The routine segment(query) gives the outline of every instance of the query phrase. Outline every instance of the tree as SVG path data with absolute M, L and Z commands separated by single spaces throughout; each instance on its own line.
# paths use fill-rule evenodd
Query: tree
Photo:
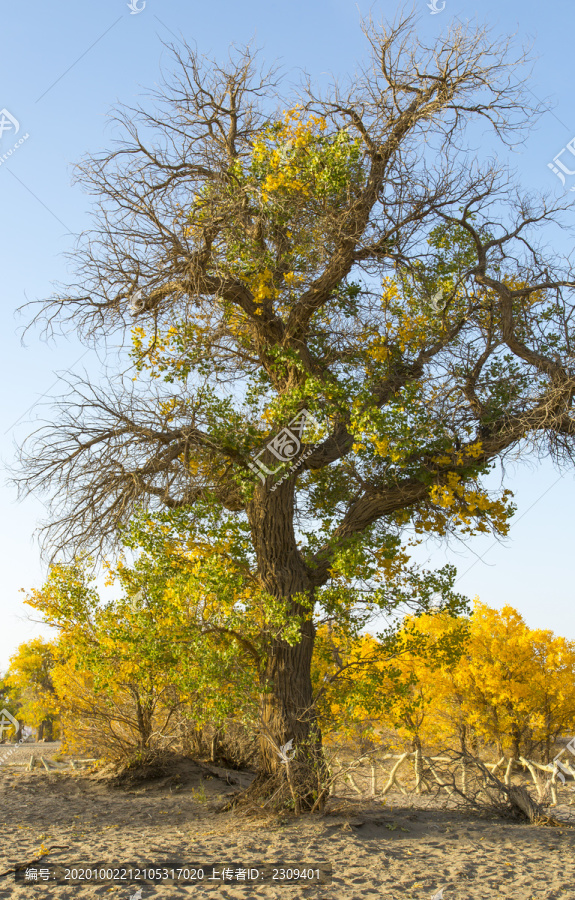
M 130 759 L 136 751 L 142 753 L 164 747 L 180 736 L 182 726 L 191 720 L 198 728 L 208 723 L 217 726 L 242 708 L 246 719 L 246 685 L 255 683 L 234 642 L 220 637 L 213 622 L 208 622 L 203 606 L 198 610 L 198 590 L 194 591 L 194 554 L 180 555 L 172 544 L 168 554 L 162 532 L 163 555 L 151 553 L 159 536 L 146 533 L 148 552 L 143 552 L 133 567 L 120 560 L 115 568 L 109 567 L 109 583 L 119 582 L 122 596 L 105 602 L 98 596 L 87 562 L 52 566 L 46 584 L 30 593 L 25 602 L 41 613 L 45 622 L 58 630 L 58 654 L 51 681 L 64 721 L 67 743 L 95 747 L 114 759 Z
M 46 739 L 51 742 L 54 738 L 54 726 L 58 718 L 58 705 L 52 677 L 56 653 L 56 647 L 53 641 L 46 641 L 41 638 L 36 638 L 20 645 L 16 653 L 11 657 L 6 679 L 7 686 L 19 703 L 19 715 L 25 723 L 38 729 L 38 740 Z
M 403 649 L 394 662 L 398 675 L 398 683 L 406 688 L 402 691 L 390 692 L 391 701 L 382 718 L 383 724 L 395 729 L 400 740 L 409 740 L 409 750 L 421 751 L 424 745 L 436 747 L 448 741 L 452 745 L 455 730 L 449 721 L 446 729 L 446 712 L 453 704 L 454 698 L 449 676 L 453 671 L 457 671 L 469 637 L 469 621 L 465 616 L 454 617 L 448 611 L 434 612 L 416 617 L 406 617 L 399 635 L 399 645 Z
M 393 636 L 393 647 L 366 634 L 348 643 L 336 640 L 340 665 L 328 652 L 333 643 L 322 630 L 318 635 L 319 653 L 315 665 L 316 680 L 330 674 L 330 687 L 324 693 L 327 718 L 337 728 L 360 724 L 363 734 L 385 727 L 395 730 L 399 742 L 409 740 L 412 750 L 425 745 L 435 748 L 459 746 L 462 752 L 479 752 L 479 743 L 517 758 L 539 752 L 548 763 L 557 737 L 575 726 L 575 643 L 546 630 L 528 628 L 518 611 L 509 606 L 496 610 L 476 599 L 470 616 L 454 616 L 443 611 L 405 617 L 401 630 Z M 356 663 L 360 656 L 372 658 L 367 668 Z
M 508 753 L 516 759 L 521 755 L 530 756 L 537 750 L 548 763 L 557 737 L 575 724 L 575 644 L 546 630 L 529 629 L 520 614 L 509 605 L 497 611 L 476 600 L 470 622 L 470 637 L 465 654 L 451 675 L 452 693 L 457 700 L 459 712 L 469 727 L 485 741 L 496 747 L 499 753 Z M 448 711 L 450 704 L 439 703 L 437 707 Z
M 314 677 L 317 682 L 328 681 L 328 687 L 321 692 L 321 710 L 325 719 L 336 732 L 358 733 L 375 741 L 381 738 L 382 729 L 386 731 L 386 742 L 392 741 L 403 747 L 407 741 L 410 750 L 421 749 L 423 745 L 436 746 L 447 738 L 452 741 L 454 729 L 446 726 L 445 713 L 453 702 L 453 687 L 449 676 L 458 670 L 462 654 L 466 649 L 469 636 L 469 621 L 467 617 L 454 615 L 451 609 L 405 617 L 399 630 L 375 637 L 365 633 L 347 640 L 339 633 L 330 635 L 323 629 L 318 630 L 318 650 L 314 662 Z
M 177 71 L 156 96 L 156 109 L 121 110 L 116 117 L 124 135 L 116 151 L 83 164 L 80 178 L 98 199 L 95 228 L 78 243 L 78 283 L 57 293 L 41 313 L 97 341 L 128 327 L 138 381 L 118 379 L 107 387 L 73 382 L 59 412 L 24 450 L 23 489 L 52 493 L 55 505 L 48 535 L 50 550 L 108 543 L 138 509 L 166 510 L 186 521 L 191 540 L 226 559 L 297 627 L 297 638 L 267 629 L 261 716 L 261 772 L 256 787 L 273 791 L 286 772 L 276 748 L 294 740 L 303 807 L 313 804 L 322 747 L 310 673 L 317 619 L 350 619 L 375 585 L 372 606 L 392 612 L 407 595 L 384 577 L 406 530 L 470 534 L 474 529 L 504 533 L 511 510 L 508 492 L 492 498 L 482 486 L 481 477 L 505 454 L 539 449 L 570 461 L 573 447 L 572 269 L 538 248 L 538 227 L 558 217 L 561 207 L 514 195 L 505 166 L 480 165 L 469 150 L 483 126 L 504 142 L 516 144 L 534 115 L 511 51 L 484 32 L 452 27 L 431 49 L 422 45 L 410 20 L 389 28 L 366 28 L 372 61 L 347 85 L 318 96 L 309 82 L 278 111 L 276 77 L 259 69 L 249 51 L 233 53 L 225 66 L 203 61 L 192 50 L 173 49 Z M 224 536 L 232 520 L 244 525 L 250 552 L 237 561 Z M 426 609 L 427 593 L 415 595 Z

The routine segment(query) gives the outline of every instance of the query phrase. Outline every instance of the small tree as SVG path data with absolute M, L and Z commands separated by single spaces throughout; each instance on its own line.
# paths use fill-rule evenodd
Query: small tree
M 537 230 L 559 211 L 529 198 L 514 200 L 505 168 L 476 163 L 465 134 L 476 147 L 481 126 L 514 145 L 533 117 L 516 58 L 484 32 L 453 28 L 427 49 L 408 20 L 395 27 L 366 29 L 372 59 L 345 87 L 336 86 L 320 97 L 309 84 L 280 105 L 274 76 L 259 70 L 249 52 L 232 54 L 229 64 L 204 63 L 193 51 L 173 49 L 178 71 L 160 92 L 156 109 L 123 111 L 117 116 L 125 136 L 116 151 L 83 164 L 80 177 L 99 200 L 96 228 L 79 242 L 77 283 L 46 304 L 50 324 L 59 316 L 84 336 L 98 340 L 128 324 L 138 380 L 105 388 L 79 384 L 25 455 L 25 488 L 53 492 L 55 508 L 49 534 L 52 549 L 109 542 L 140 506 L 178 512 L 197 548 L 219 555 L 223 590 L 226 558 L 293 629 L 264 629 L 265 668 L 261 702 L 261 773 L 254 789 L 274 793 L 287 772 L 277 749 L 293 739 L 302 806 L 314 806 L 321 746 L 311 675 L 317 619 L 349 618 L 371 588 L 373 605 L 390 613 L 406 595 L 390 580 L 378 587 L 407 527 L 440 534 L 506 530 L 509 496 L 488 497 L 480 478 L 507 452 L 547 451 L 570 460 L 573 446 L 572 269 L 537 247 Z M 251 548 L 237 557 L 226 536 L 233 520 L 243 527 Z
M 17 652 L 10 659 L 10 663 L 6 678 L 6 682 L 9 689 L 17 699 L 19 707 L 18 713 L 22 720 L 21 725 L 25 724 L 37 728 L 38 740 L 45 739 L 51 742 L 54 738 L 54 728 L 58 718 L 58 705 L 52 677 L 57 649 L 54 641 L 46 641 L 40 637 L 19 645 Z
M 86 564 L 54 565 L 43 588 L 31 592 L 26 602 L 41 613 L 46 622 L 59 630 L 58 657 L 52 672 L 53 685 L 63 717 L 67 743 L 94 747 L 115 758 L 128 758 L 136 751 L 146 752 L 172 744 L 180 738 L 181 726 L 193 722 L 198 728 L 209 724 L 216 727 L 234 714 L 249 705 L 249 688 L 257 682 L 234 642 L 226 638 L 206 615 L 205 602 L 198 608 L 198 592 L 194 588 L 194 560 L 179 552 L 172 542 L 168 553 L 163 531 L 160 556 L 142 552 L 132 568 L 122 561 L 108 574 L 123 588 L 121 598 L 103 603 L 92 585 L 92 578 Z M 147 532 L 148 549 L 155 547 L 158 538 Z

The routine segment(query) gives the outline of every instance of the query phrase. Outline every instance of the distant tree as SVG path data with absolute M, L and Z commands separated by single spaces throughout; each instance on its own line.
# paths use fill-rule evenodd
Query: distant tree
M 54 725 L 58 718 L 58 704 L 52 678 L 56 652 L 56 644 L 52 641 L 47 641 L 41 638 L 36 638 L 20 645 L 17 651 L 10 659 L 10 663 L 6 678 L 6 684 L 18 701 L 18 713 L 22 720 L 21 725 L 25 724 L 37 729 L 38 740 L 46 739 L 51 742 L 54 738 Z
M 327 729 L 356 736 L 359 732 L 378 743 L 384 733 L 388 743 L 411 750 L 437 745 L 447 737 L 450 743 L 455 735 L 452 728 L 446 728 L 444 713 L 453 701 L 453 690 L 447 674 L 456 671 L 469 639 L 469 620 L 463 616 L 454 616 L 450 610 L 406 617 L 400 630 L 376 637 L 365 633 L 350 641 L 342 638 L 341 632 L 329 635 L 323 628 L 318 631 L 318 652 L 315 657 L 314 674 L 322 699 L 320 706 Z M 443 589 L 446 596 L 449 589 L 447 583 Z
M 328 636 L 320 629 L 314 674 L 318 685 L 328 681 L 329 687 L 323 690 L 323 716 L 331 728 L 367 734 L 395 733 L 397 743 L 414 750 L 423 747 L 456 747 L 463 751 L 479 752 L 482 745 L 516 758 L 539 753 L 548 763 L 558 736 L 575 730 L 575 643 L 546 630 L 530 629 L 517 611 L 508 605 L 497 611 L 476 599 L 470 616 L 455 616 L 442 612 L 407 617 L 391 643 L 363 634 L 351 642 Z
M 174 49 L 178 73 L 159 91 L 157 109 L 120 111 L 118 119 L 125 136 L 114 151 L 81 166 L 82 181 L 99 200 L 95 229 L 79 240 L 77 284 L 58 293 L 44 308 L 50 325 L 59 319 L 88 339 L 100 340 L 127 325 L 137 381 L 119 381 L 106 388 L 78 383 L 25 453 L 24 489 L 53 493 L 50 550 L 108 543 L 139 509 L 167 511 L 163 523 L 172 531 L 183 523 L 192 545 L 220 557 L 220 590 L 227 593 L 225 562 L 268 607 L 278 606 L 293 630 L 264 627 L 265 665 L 260 714 L 261 770 L 252 792 L 280 803 L 297 793 L 299 809 L 316 807 L 322 753 L 311 671 L 317 621 L 349 619 L 370 593 L 372 607 L 392 614 L 407 596 L 385 573 L 408 527 L 437 534 L 506 531 L 510 494 L 489 495 L 481 479 L 501 456 L 536 451 L 572 461 L 574 433 L 573 269 L 538 242 L 539 227 L 556 220 L 562 207 L 518 195 L 503 164 L 477 162 L 475 148 L 490 135 L 515 146 L 535 116 L 517 57 L 482 30 L 453 27 L 427 49 L 408 20 L 392 28 L 367 27 L 372 59 L 345 87 L 335 86 L 319 96 L 310 83 L 278 106 L 276 78 L 259 70 L 249 51 L 233 54 L 228 64 L 205 63 L 191 50 Z M 278 749 L 290 739 L 296 748 L 289 789 Z M 244 527 L 250 551 L 227 539 L 233 521 Z M 428 593 L 415 591 L 412 602 L 426 610 Z
M 520 614 L 509 605 L 497 611 L 476 600 L 470 626 L 470 639 L 464 656 L 454 672 L 452 681 L 453 689 L 459 698 L 459 712 L 468 725 L 486 742 L 495 746 L 499 753 L 507 753 L 515 758 L 538 751 L 548 763 L 557 736 L 575 727 L 575 643 L 546 630 L 529 628 Z

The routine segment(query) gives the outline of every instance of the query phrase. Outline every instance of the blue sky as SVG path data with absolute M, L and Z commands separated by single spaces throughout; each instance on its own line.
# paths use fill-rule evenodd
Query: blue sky
M 280 5 L 251 0 L 213 0 L 208 4 L 173 0 L 147 0 L 142 11 L 132 14 L 125 0 L 99 0 L 98 4 L 60 0 L 57 5 L 30 0 L 25 4 L 3 4 L 1 13 L 0 106 L 18 123 L 0 137 L 0 155 L 23 139 L 9 157 L 0 159 L 0 331 L 3 396 L 0 436 L 2 461 L 12 462 L 15 444 L 30 431 L 39 399 L 58 393 L 58 374 L 70 369 L 97 372 L 103 363 L 74 340 L 47 344 L 36 330 L 28 333 L 22 345 L 20 329 L 27 319 L 14 313 L 26 301 L 47 297 L 54 282 L 67 279 L 66 252 L 73 246 L 73 236 L 87 226 L 91 201 L 72 183 L 73 163 L 110 145 L 112 132 L 105 117 L 116 102 L 136 103 L 146 89 L 153 88 L 168 55 L 161 43 L 183 37 L 207 55 L 226 56 L 230 44 L 253 40 L 269 63 L 279 60 L 286 75 L 299 81 L 299 70 L 306 70 L 316 80 L 349 73 L 367 52 L 359 25 L 360 13 L 393 19 L 399 6 L 390 0 L 366 5 L 349 0 L 294 0 Z M 421 553 L 435 567 L 449 559 L 460 570 L 459 590 L 497 607 L 509 602 L 520 610 L 531 627 L 545 627 L 575 639 L 575 592 L 572 574 L 575 497 L 574 472 L 560 476 L 547 461 L 509 469 L 505 483 L 516 492 L 517 516 L 505 546 L 481 539 L 447 549 L 430 544 Z M 555 0 L 546 6 L 517 0 L 473 2 L 446 1 L 443 11 L 433 15 L 426 0 L 417 0 L 418 29 L 424 39 L 431 39 L 455 18 L 487 23 L 500 35 L 516 34 L 518 41 L 532 44 L 536 62 L 529 87 L 538 99 L 548 99 L 552 108 L 537 125 L 525 146 L 511 157 L 524 187 L 535 192 L 561 188 L 547 165 L 575 134 L 575 112 L 572 96 L 572 39 L 575 10 L 571 0 Z M 45 572 L 33 534 L 45 510 L 37 497 L 16 503 L 14 488 L 3 484 L 0 545 L 2 556 L 0 671 L 17 645 L 42 631 L 36 623 L 29 622 L 20 589 L 41 585 Z M 561 235 L 553 235 L 559 252 L 570 249 Z

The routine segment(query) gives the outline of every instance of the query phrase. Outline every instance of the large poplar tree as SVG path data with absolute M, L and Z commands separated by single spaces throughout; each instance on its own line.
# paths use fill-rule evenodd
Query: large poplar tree
M 512 190 L 504 158 L 533 118 L 517 57 L 485 32 L 453 27 L 429 49 L 419 39 L 412 20 L 391 28 L 366 27 L 370 58 L 348 82 L 317 93 L 312 84 L 281 98 L 274 74 L 263 73 L 250 51 L 233 51 L 226 65 L 204 60 L 188 48 L 173 48 L 174 73 L 144 108 L 118 111 L 119 143 L 111 153 L 83 163 L 80 178 L 97 199 L 94 228 L 79 239 L 76 260 L 78 281 L 49 300 L 42 313 L 96 342 L 124 331 L 135 372 L 106 386 L 78 383 L 25 452 L 24 488 L 49 492 L 55 505 L 47 536 L 52 551 L 109 543 L 135 513 L 165 511 L 186 527 L 192 543 L 219 555 L 222 597 L 228 572 L 239 606 L 238 578 L 273 609 L 255 652 L 263 655 L 261 779 L 275 786 L 288 767 L 277 751 L 291 740 L 296 751 L 291 772 L 303 804 L 317 803 L 316 775 L 321 751 L 310 672 L 318 610 L 331 622 L 350 620 L 372 585 L 371 603 L 388 610 L 412 595 L 426 609 L 432 588 L 444 582 L 448 604 L 457 605 L 446 580 L 406 575 L 399 543 L 404 529 L 441 534 L 506 529 L 509 495 L 490 496 L 480 482 L 494 462 L 507 453 L 536 450 L 571 459 L 573 444 L 573 270 L 552 251 L 540 250 L 537 232 L 561 210 Z M 478 159 L 477 145 L 500 142 L 499 161 Z

